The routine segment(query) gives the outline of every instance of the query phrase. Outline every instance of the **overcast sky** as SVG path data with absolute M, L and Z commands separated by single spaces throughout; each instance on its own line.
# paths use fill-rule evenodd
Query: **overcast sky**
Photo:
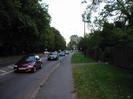
M 59 30 L 63 37 L 66 39 L 67 43 L 69 42 L 69 39 L 71 35 L 77 34 L 79 36 L 83 36 L 84 33 L 83 28 L 84 30 L 83 26 L 82 17 L 81 17 L 85 9 L 85 5 L 81 4 L 81 0 L 43 0 L 43 2 L 47 3 L 49 6 L 49 14 L 51 15 L 52 19 L 51 26 L 57 28 L 55 29 Z

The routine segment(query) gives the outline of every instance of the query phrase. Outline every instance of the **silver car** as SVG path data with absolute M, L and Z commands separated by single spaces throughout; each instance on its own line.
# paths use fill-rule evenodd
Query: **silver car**
M 55 52 L 50 52 L 48 55 L 47 60 L 58 60 L 59 58 L 58 52 L 54 51 Z

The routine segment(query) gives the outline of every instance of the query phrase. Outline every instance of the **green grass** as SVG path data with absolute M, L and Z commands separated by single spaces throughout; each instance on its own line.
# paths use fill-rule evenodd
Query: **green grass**
M 73 54 L 71 62 L 74 63 L 82 63 L 95 62 L 91 57 L 85 56 L 79 52 L 77 52 Z
M 76 90 L 78 99 L 133 99 L 133 74 L 127 70 L 113 66 L 105 64 L 89 64 L 91 65 L 82 66 L 78 66 L 73 68 L 73 72 L 75 88 Z

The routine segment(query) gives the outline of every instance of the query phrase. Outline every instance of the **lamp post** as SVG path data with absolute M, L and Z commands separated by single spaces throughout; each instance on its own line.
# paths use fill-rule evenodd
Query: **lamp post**
M 82 15 L 82 20 L 84 23 L 84 38 L 86 34 L 86 23 L 85 25 L 86 21 L 86 13 L 85 11 Z
M 85 36 L 86 29 L 85 25 L 85 21 L 83 21 L 84 23 L 84 38 Z

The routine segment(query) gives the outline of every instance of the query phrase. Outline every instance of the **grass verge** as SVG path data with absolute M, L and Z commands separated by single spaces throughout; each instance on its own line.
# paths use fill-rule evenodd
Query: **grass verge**
M 133 73 L 132 73 L 127 70 L 125 70 L 121 68 L 116 67 L 106 64 L 89 64 L 91 65 L 82 66 L 78 66 L 73 68 L 73 74 L 74 78 L 75 90 L 76 90 L 78 99 L 133 99 Z
M 131 71 L 127 70 L 126 70 L 122 68 L 117 67 L 106 64 L 90 64 L 88 65 L 73 67 L 73 72 L 75 88 L 77 93 L 77 98 L 80 99 L 133 99 L 133 74 Z M 86 57 L 81 54 L 82 53 L 76 52 L 72 57 L 72 63 L 81 63 L 94 62 L 94 60 L 89 57 Z
M 74 63 L 84 63 L 95 62 L 91 57 L 85 56 L 81 53 L 79 52 L 77 52 L 73 54 L 71 62 Z

